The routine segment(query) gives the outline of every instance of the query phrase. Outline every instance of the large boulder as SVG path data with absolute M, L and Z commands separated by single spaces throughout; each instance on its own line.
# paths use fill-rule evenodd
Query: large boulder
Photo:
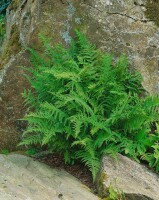
M 25 107 L 23 102 L 24 100 L 22 97 L 22 92 L 25 90 L 23 89 L 28 87 L 28 83 L 26 79 L 24 78 L 23 74 L 26 73 L 22 67 L 24 64 L 25 66 L 30 65 L 29 61 L 29 57 L 28 53 L 24 51 L 19 53 L 15 56 L 13 56 L 10 60 L 0 72 L 0 126 L 0 150 L 5 149 L 11 150 L 15 150 L 17 147 L 18 142 L 19 144 L 21 134 L 25 126 L 24 122 L 20 121 L 20 120 L 25 113 Z
M 78 180 L 66 172 L 62 170 L 52 169 L 44 164 L 35 161 L 31 158 L 25 156 L 13 154 L 14 155 L 0 155 L 0 199 L 3 200 L 62 200 L 99 200 L 99 198 L 92 193 L 90 191 L 86 186 L 81 184 Z
M 122 52 L 128 55 L 129 60 L 132 67 L 139 70 L 143 76 L 143 85 L 149 93 L 159 93 L 159 73 L 158 69 L 159 63 L 159 39 L 158 28 L 155 23 L 146 18 L 145 13 L 147 4 L 145 0 L 77 0 L 44 0 L 12 0 L 12 4 L 8 8 L 7 13 L 6 38 L 3 45 L 1 58 L 0 59 L 0 65 L 1 73 L 4 77 L 0 86 L 0 116 L 2 119 L 0 122 L 0 141 L 5 140 L 4 144 L 10 143 L 10 135 L 13 135 L 12 140 L 15 141 L 14 144 L 8 145 L 0 145 L 0 149 L 5 148 L 16 148 L 16 145 L 20 138 L 21 132 L 24 127 L 18 119 L 23 117 L 25 113 L 23 105 L 23 99 L 19 96 L 25 86 L 27 88 L 27 83 L 24 78 L 22 78 L 24 71 L 20 68 L 16 68 L 17 65 L 26 65 L 26 60 L 27 56 L 25 55 L 20 58 L 19 53 L 27 46 L 34 46 L 39 52 L 42 51 L 42 46 L 41 42 L 38 38 L 38 33 L 42 33 L 47 37 L 51 38 L 52 45 L 60 42 L 67 46 L 74 35 L 74 29 L 77 28 L 85 33 L 89 39 L 105 52 L 113 53 L 118 57 Z M 13 113 L 15 109 L 17 114 Z M 15 92 L 10 92 L 14 90 Z
M 103 156 L 101 170 L 98 176 L 97 181 L 97 187 L 98 191 L 101 196 L 107 196 L 109 193 L 109 188 L 112 187 L 115 191 L 119 191 L 123 192 L 128 199 L 129 200 L 158 200 L 159 198 L 159 175 L 156 174 L 149 170 L 144 166 L 126 157 L 119 154 L 118 155 L 118 159 L 116 160 L 111 157 L 107 156 Z
M 158 55 L 159 51 L 158 46 L 159 40 L 158 27 L 150 20 L 146 18 L 145 13 L 147 4 L 145 0 L 138 0 L 134 1 L 130 0 L 122 0 L 118 1 L 114 0 L 78 0 L 80 1 L 72 0 L 59 0 L 55 1 L 49 0 L 44 1 L 42 0 L 27 0 L 19 1 L 13 0 L 13 3 L 9 7 L 7 13 L 7 28 L 6 41 L 3 50 L 3 60 L 1 65 L 7 61 L 11 55 L 16 54 L 22 48 L 27 45 L 33 45 L 40 51 L 41 44 L 37 37 L 39 32 L 51 38 L 52 44 L 60 42 L 68 44 L 73 36 L 74 29 L 78 28 L 84 32 L 90 39 L 94 43 L 105 52 L 110 52 L 117 55 L 123 53 L 127 54 L 133 66 L 139 70 L 140 70 L 144 77 L 143 84 L 146 89 L 151 93 L 159 91 L 158 84 L 159 79 L 158 72 Z

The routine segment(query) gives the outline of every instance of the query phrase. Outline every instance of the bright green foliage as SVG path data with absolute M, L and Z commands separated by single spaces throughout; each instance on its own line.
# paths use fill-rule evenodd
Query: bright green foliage
M 33 67 L 30 71 L 32 74 L 31 78 L 27 76 L 33 89 L 25 91 L 23 95 L 27 103 L 33 111 L 26 115 L 24 119 L 28 122 L 28 128 L 23 134 L 24 139 L 20 145 L 27 145 L 38 144 L 47 146 L 49 150 L 63 154 L 66 162 L 69 163 L 78 158 L 87 165 L 92 173 L 94 179 L 99 169 L 101 156 L 105 153 L 114 155 L 118 152 L 122 153 L 137 160 L 142 156 L 149 162 L 151 166 L 158 166 L 159 147 L 157 142 L 159 138 L 159 134 L 156 130 L 156 123 L 159 118 L 158 110 L 159 100 L 157 96 L 152 97 L 148 96 L 144 98 L 144 91 L 141 82 L 141 77 L 139 73 L 130 73 L 126 57 L 122 55 L 116 63 L 111 55 L 102 53 L 98 50 L 88 41 L 84 35 L 76 30 L 76 40 L 72 42 L 70 47 L 67 51 L 60 44 L 53 48 L 46 39 L 41 36 L 45 47 L 45 52 L 41 55 L 31 49 Z

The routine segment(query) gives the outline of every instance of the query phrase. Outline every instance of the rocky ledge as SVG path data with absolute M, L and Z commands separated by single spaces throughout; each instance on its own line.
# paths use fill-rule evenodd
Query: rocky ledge
M 12 154 L 10 155 L 0 155 L 0 199 L 3 200 L 83 200 L 99 200 L 99 198 L 90 192 L 89 189 L 75 178 L 63 170 L 53 169 L 42 163 L 35 161 L 31 158 L 21 155 Z
M 97 185 L 98 191 L 101 196 L 107 196 L 109 190 L 110 184 L 114 190 L 119 191 L 120 191 L 125 194 L 126 199 L 131 200 L 159 200 L 159 175 L 146 168 L 146 167 L 126 157 L 119 154 L 118 155 L 118 159 L 116 160 L 111 157 L 107 156 L 103 156 L 102 163 L 100 175 L 98 176 Z

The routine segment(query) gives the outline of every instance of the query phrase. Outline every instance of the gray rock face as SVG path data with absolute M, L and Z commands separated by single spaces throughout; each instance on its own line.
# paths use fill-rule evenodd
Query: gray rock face
M 77 28 L 85 32 L 92 42 L 96 43 L 98 47 L 107 52 L 110 52 L 116 55 L 123 53 L 127 54 L 132 65 L 142 73 L 144 79 L 143 84 L 149 93 L 159 92 L 159 73 L 158 68 L 159 64 L 159 30 L 157 26 L 146 18 L 145 13 L 145 9 L 146 0 L 138 0 L 134 1 L 130 0 L 86 0 L 88 1 L 81 0 L 77 1 L 71 0 L 59 0 L 55 1 L 49 0 L 45 1 L 39 0 L 31 1 L 33 0 L 22 0 L 15 8 L 15 3 L 8 9 L 7 16 L 7 39 L 3 49 L 8 48 L 8 40 L 9 42 L 9 48 L 14 50 L 9 53 L 13 54 L 18 51 L 15 43 L 17 43 L 19 48 L 34 43 L 38 50 L 39 44 L 37 38 L 37 34 L 40 32 L 52 38 L 52 43 L 62 42 L 67 44 L 70 42 L 74 29 Z
M 110 185 L 116 190 L 120 190 L 125 193 L 125 196 L 130 200 L 158 200 L 159 198 L 159 175 L 158 175 L 147 169 L 147 168 L 128 158 L 119 154 L 117 162 L 112 158 L 108 156 L 104 156 L 102 162 L 102 166 L 100 174 L 97 180 L 97 186 L 98 190 L 101 195 L 107 195 L 108 193 L 108 189 Z
M 14 155 L 0 155 L 0 199 L 3 200 L 83 200 L 98 200 L 99 198 L 91 193 L 87 187 L 83 185 L 75 178 L 70 175 L 64 171 L 60 170 L 52 169 L 45 165 L 25 156 L 13 154 Z
M 68 0 L 59 0 L 55 1 L 49 0 L 44 1 L 38 0 L 33 1 L 31 0 L 24 0 L 20 3 L 15 3 L 8 9 L 7 16 L 7 38 L 6 45 L 4 45 L 4 49 L 9 48 L 14 50 L 9 53 L 13 54 L 18 51 L 17 45 L 19 48 L 29 44 L 34 44 L 38 49 L 39 43 L 37 39 L 37 34 L 40 32 L 52 38 L 52 43 L 63 42 L 68 44 L 73 34 L 74 29 L 78 28 L 86 33 L 86 35 L 104 51 L 118 55 L 122 53 L 122 52 L 127 54 L 131 62 L 132 66 L 141 71 L 144 78 L 143 84 L 149 93 L 159 92 L 159 73 L 158 69 L 159 65 L 159 29 L 155 24 L 147 19 L 145 15 L 146 6 L 146 0 L 138 0 L 134 1 L 130 0 L 82 0 L 78 1 Z

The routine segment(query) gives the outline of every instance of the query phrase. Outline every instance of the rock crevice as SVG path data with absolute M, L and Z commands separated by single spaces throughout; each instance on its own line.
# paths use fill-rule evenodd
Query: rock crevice
M 146 19 L 147 18 L 143 19 L 137 18 L 136 17 L 127 15 L 127 14 L 115 12 L 114 13 L 110 12 L 112 13 L 108 12 L 106 13 L 109 15 L 118 15 L 131 19 L 136 22 L 139 22 L 137 21 L 145 23 L 150 22 L 150 20 Z

